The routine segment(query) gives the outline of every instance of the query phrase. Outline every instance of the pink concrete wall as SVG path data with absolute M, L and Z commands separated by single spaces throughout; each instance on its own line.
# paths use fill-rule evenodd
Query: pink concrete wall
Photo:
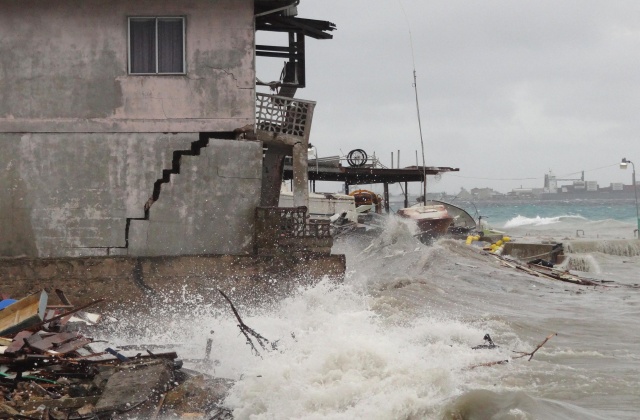
M 0 0 L 0 132 L 181 132 L 228 131 L 254 122 L 254 100 L 255 88 L 253 0 L 202 0 L 170 1 L 86 0 L 80 1 Z M 128 76 L 127 16 L 184 16 L 186 20 L 186 75 Z

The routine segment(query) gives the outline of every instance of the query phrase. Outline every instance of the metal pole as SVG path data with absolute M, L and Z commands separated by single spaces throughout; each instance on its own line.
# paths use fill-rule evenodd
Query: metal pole
M 388 215 L 390 213 L 389 196 L 389 188 L 388 183 L 385 182 L 384 185 L 384 199 L 385 203 L 384 208 L 385 206 L 385 211 Z
M 394 167 L 394 152 L 391 152 L 391 169 L 395 168 Z
M 397 168 L 400 169 L 400 150 L 398 150 L 397 153 Z
M 419 128 L 421 144 L 422 155 L 423 173 L 423 196 L 424 194 L 423 200 L 423 204 L 426 205 L 427 193 L 427 179 L 425 157 L 424 148 L 424 144 L 422 132 L 422 128 L 420 114 L 417 85 L 417 79 L 415 67 L 414 63 L 413 77 L 414 75 L 414 87 L 416 103 L 416 107 L 418 119 Z
M 416 107 L 418 122 L 420 137 L 422 157 L 423 175 L 423 187 L 424 205 L 426 205 L 427 193 L 427 178 L 425 158 L 425 153 L 423 136 L 419 104 L 417 82 L 417 77 L 415 60 L 413 44 L 412 33 L 410 28 L 409 21 L 401 1 L 400 6 L 407 22 L 408 29 L 410 40 L 411 51 L 412 55 L 413 71 L 413 85 L 415 93 L 415 97 Z
M 632 180 L 634 188 L 635 198 L 636 209 L 637 223 L 637 234 L 639 240 L 640 238 L 640 212 L 638 202 L 638 196 L 636 178 L 635 166 L 633 162 L 630 162 L 632 165 L 633 170 L 632 175 Z
M 635 202 L 636 209 L 637 229 L 633 232 L 637 234 L 637 237 L 640 241 L 640 210 L 638 200 L 638 196 L 636 176 L 635 165 L 633 162 L 623 157 L 620 166 L 621 169 L 625 169 L 629 163 L 632 165 L 632 186 L 634 190 Z

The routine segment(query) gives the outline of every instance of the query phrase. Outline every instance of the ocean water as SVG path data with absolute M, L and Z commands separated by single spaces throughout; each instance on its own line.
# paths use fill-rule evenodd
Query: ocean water
M 567 268 L 582 270 L 579 274 L 605 283 L 588 287 L 539 278 L 499 264 L 498 259 L 460 241 L 442 238 L 429 247 L 415 240 L 413 226 L 392 216 L 380 238 L 346 238 L 336 243 L 333 252 L 346 254 L 348 270 L 343 285 L 324 280 L 267 308 L 240 308 L 244 322 L 277 345 L 277 349 L 252 354 L 229 311 L 212 309 L 203 298 L 185 297 L 184 307 L 191 308 L 181 316 L 154 314 L 162 323 L 133 320 L 139 327 L 134 335 L 124 327 L 109 338 L 124 343 L 178 343 L 175 348 L 183 358 L 202 358 L 207 337 L 213 338 L 213 362 L 195 366 L 208 373 L 237 381 L 223 404 L 239 419 L 640 419 L 640 242 L 633 238 L 635 207 L 626 203 L 531 203 L 476 205 L 494 229 L 502 230 L 516 241 L 560 240 L 568 250 Z M 556 333 L 531 358 L 516 358 L 519 352 L 532 352 L 548 335 Z M 488 333 L 498 347 L 474 350 Z

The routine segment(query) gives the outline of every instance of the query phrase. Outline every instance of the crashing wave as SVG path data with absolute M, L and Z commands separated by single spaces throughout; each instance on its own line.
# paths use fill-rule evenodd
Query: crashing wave
M 504 228 L 511 228 L 523 226 L 539 226 L 553 224 L 563 221 L 572 220 L 583 220 L 581 221 L 588 220 L 582 216 L 572 215 L 564 215 L 553 217 L 544 217 L 536 216 L 535 218 L 531 218 L 519 215 L 507 221 L 503 227 Z
M 604 254 L 620 256 L 636 256 L 640 255 L 640 241 L 636 240 L 618 239 L 620 240 L 596 240 L 590 241 L 586 240 L 576 241 L 569 241 L 564 244 L 565 252 L 576 254 L 584 254 L 592 252 L 599 252 Z

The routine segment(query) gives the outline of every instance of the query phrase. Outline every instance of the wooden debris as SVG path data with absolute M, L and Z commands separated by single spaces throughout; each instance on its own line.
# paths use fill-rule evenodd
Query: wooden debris
M 532 360 L 534 355 L 540 348 L 546 344 L 548 340 L 557 335 L 558 334 L 554 332 L 547 336 L 533 351 L 529 352 L 513 352 L 520 355 L 512 358 L 513 360 L 529 356 L 528 361 Z M 468 369 L 473 369 L 479 367 L 488 367 L 500 364 L 505 364 L 509 362 L 509 360 L 497 360 L 499 361 L 494 361 L 482 363 L 470 366 Z
M 505 364 L 509 362 L 509 360 L 500 360 L 496 361 L 488 362 L 470 366 L 468 369 L 473 369 L 479 367 L 488 367 L 500 364 Z
M 238 312 L 230 299 L 218 288 L 219 293 L 228 301 L 235 316 L 239 323 L 238 326 L 243 334 L 246 338 L 247 342 L 251 347 L 253 352 L 260 357 L 260 354 L 254 344 L 250 336 L 254 337 L 263 350 L 267 350 L 265 344 L 270 344 L 269 340 L 265 338 L 246 325 L 242 320 Z
M 553 280 L 557 280 L 574 284 L 588 286 L 601 286 L 606 287 L 601 283 L 586 279 L 570 273 L 566 271 L 556 269 L 537 264 L 519 262 L 513 259 L 508 259 L 502 256 L 495 254 L 489 254 L 498 259 L 500 265 L 522 271 L 533 276 Z
M 36 410 L 41 405 L 45 405 L 49 408 L 66 409 L 78 409 L 89 404 L 95 404 L 99 397 L 81 397 L 79 398 L 70 398 L 51 400 L 46 400 L 46 404 L 42 400 L 36 401 L 26 401 L 16 406 L 22 411 L 27 411 L 25 412 Z
M 0 317 L 6 335 L 0 338 L 0 344 L 3 351 L 0 355 L 0 418 L 56 419 L 131 418 L 163 418 L 174 415 L 186 416 L 196 413 L 202 417 L 223 400 L 231 385 L 224 381 L 224 386 L 206 379 L 205 386 L 199 387 L 194 384 L 180 388 L 192 375 L 181 370 L 183 364 L 175 352 L 153 353 L 148 349 L 154 346 L 142 346 L 148 353 L 125 357 L 120 348 L 97 351 L 88 346 L 96 343 L 93 339 L 70 329 L 75 328 L 66 323 L 75 314 L 75 318 L 89 327 L 99 321 L 100 315 L 85 314 L 82 310 L 103 300 L 98 300 L 75 308 L 61 291 L 55 291 L 63 305 L 47 305 L 46 293 L 32 295 L 1 310 Z M 263 347 L 268 341 L 245 325 L 232 305 L 233 310 L 245 333 L 253 335 Z M 165 399 L 172 395 L 172 406 L 167 406 Z M 213 344 L 210 339 L 207 343 L 207 356 Z M 183 392 L 169 393 L 177 387 Z M 224 417 L 231 412 L 223 410 Z M 28 308 L 24 312 L 15 309 Z M 11 311 L 7 310 L 21 302 Z
M 53 321 L 64 318 L 70 315 L 74 314 L 98 303 L 105 301 L 107 299 L 99 299 L 94 301 L 64 313 L 53 317 L 54 318 L 47 319 L 29 328 L 39 328 Z
M 521 354 L 518 356 L 512 358 L 515 359 L 521 358 L 526 356 L 530 356 L 528 360 L 529 362 L 533 357 L 534 355 L 548 340 L 557 335 L 557 333 L 553 333 L 548 336 L 531 352 L 515 352 Z
M 25 343 L 25 339 L 32 335 L 32 333 L 28 331 L 21 331 L 14 337 L 13 341 L 4 352 L 5 355 L 14 355 L 21 350 Z
M 5 336 L 17 333 L 31 327 L 37 326 L 44 318 L 48 296 L 46 292 L 44 290 L 38 294 L 34 294 L 26 297 L 0 311 L 0 336 Z
M 528 263 L 527 265 L 529 269 L 539 274 L 544 277 L 580 285 L 593 286 L 602 286 L 602 284 L 574 275 L 566 271 L 559 270 L 552 268 L 546 267 L 541 265 Z

